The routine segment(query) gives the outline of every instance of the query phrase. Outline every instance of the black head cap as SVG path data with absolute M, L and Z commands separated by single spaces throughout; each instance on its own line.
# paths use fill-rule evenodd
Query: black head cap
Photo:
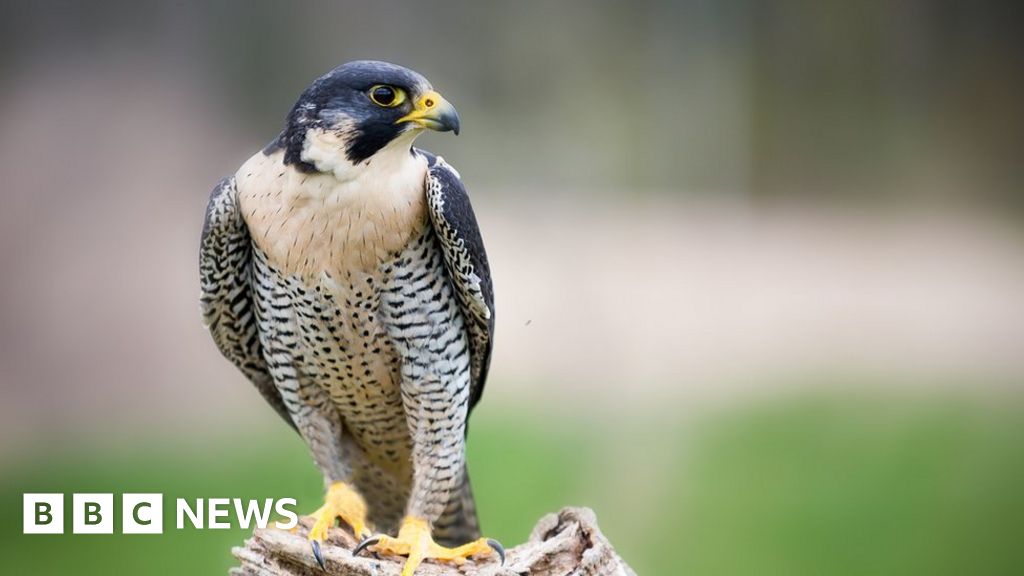
M 276 145 L 285 149 L 285 162 L 311 172 L 315 168 L 302 160 L 301 155 L 307 131 L 315 128 L 338 131 L 344 140 L 346 157 L 354 164 L 364 161 L 386 145 L 401 133 L 415 127 L 397 121 L 411 112 L 418 97 L 432 90 L 429 82 L 421 75 L 411 70 L 391 63 L 376 61 L 355 61 L 341 65 L 315 80 L 301 95 L 289 114 L 285 128 Z M 371 91 L 381 86 L 390 88 L 398 95 L 384 106 L 373 99 Z

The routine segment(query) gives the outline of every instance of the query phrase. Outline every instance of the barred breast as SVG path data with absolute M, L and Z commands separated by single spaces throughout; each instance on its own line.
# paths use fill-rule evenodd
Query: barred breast
M 448 279 L 441 250 L 424 209 L 423 176 L 419 176 L 418 193 L 412 179 L 386 182 L 387 192 L 374 196 L 364 186 L 355 192 L 317 176 L 298 174 L 268 158 L 251 161 L 238 173 L 250 180 L 240 183 L 240 205 L 254 243 L 253 282 L 260 339 L 270 371 L 291 413 L 336 414 L 343 426 L 353 480 L 370 505 L 371 520 L 380 527 L 395 525 L 406 506 L 412 481 L 412 438 L 421 415 L 408 409 L 410 394 L 418 397 L 415 405 L 435 416 L 467 411 L 469 388 L 469 342 L 458 302 Z M 448 474 L 462 462 L 438 462 L 429 473 Z M 314 452 L 328 449 L 331 439 L 306 438 Z
M 290 409 L 297 411 L 335 409 L 357 449 L 350 453 L 355 483 L 370 503 L 375 523 L 388 526 L 398 521 L 407 501 L 412 478 L 411 459 L 412 438 L 419 415 L 407 413 L 402 381 L 411 383 L 404 393 L 420 395 L 421 410 L 453 413 L 467 408 L 469 377 L 469 341 L 456 299 L 446 275 L 441 254 L 432 229 L 428 228 L 373 273 L 346 273 L 341 279 L 325 273 L 321 282 L 310 285 L 273 267 L 263 252 L 256 249 L 254 272 L 260 334 L 268 365 Z M 457 467 L 460 463 L 437 463 L 440 471 Z M 312 393 L 310 386 L 325 394 Z

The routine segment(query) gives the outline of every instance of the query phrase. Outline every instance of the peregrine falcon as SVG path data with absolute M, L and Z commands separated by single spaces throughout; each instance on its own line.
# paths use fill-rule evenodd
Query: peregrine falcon
M 204 321 L 220 351 L 246 375 L 270 404 L 302 436 L 325 480 L 326 495 L 309 535 L 314 556 L 323 567 L 321 543 L 338 517 L 362 539 L 354 554 L 369 547 L 378 552 L 408 556 L 402 575 L 410 576 L 425 558 L 459 562 L 472 555 L 495 552 L 504 560 L 504 551 L 495 540 L 481 538 L 466 463 L 467 418 L 480 398 L 488 372 L 494 331 L 493 291 L 488 262 L 472 206 L 457 171 L 440 158 L 411 145 L 425 129 L 460 132 L 456 109 L 417 72 L 385 62 L 357 61 L 342 65 L 315 80 L 299 97 L 277 138 L 214 188 L 207 209 L 200 253 L 201 305 Z M 371 534 L 370 525 L 395 536 Z

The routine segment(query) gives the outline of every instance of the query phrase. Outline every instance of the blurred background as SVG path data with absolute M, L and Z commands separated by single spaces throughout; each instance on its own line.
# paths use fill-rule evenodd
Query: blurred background
M 567 504 L 593 506 L 606 533 L 638 574 L 1007 574 L 1024 572 L 1024 171 L 1024 41 L 1018 4 L 913 0 L 849 2 L 477 2 L 3 2 L 0 24 L 0 556 L 13 573 L 142 574 L 225 573 L 244 531 L 175 531 L 158 536 L 21 536 L 22 492 L 160 492 L 173 497 L 299 497 L 301 512 L 318 507 L 322 484 L 302 444 L 216 349 L 199 322 L 197 248 L 208 190 L 276 135 L 291 104 L 312 79 L 345 60 L 388 59 L 424 73 L 463 115 L 462 136 L 428 134 L 418 142 L 457 166 L 471 192 L 491 258 L 497 293 L 497 344 L 487 392 L 473 419 L 470 464 L 485 531 L 511 545 L 523 541 L 539 516 Z

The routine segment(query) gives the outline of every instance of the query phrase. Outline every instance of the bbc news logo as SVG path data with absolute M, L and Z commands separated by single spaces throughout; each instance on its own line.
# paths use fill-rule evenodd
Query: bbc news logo
M 236 526 L 246 530 L 252 526 L 266 528 L 272 516 L 282 517 L 286 520 L 273 523 L 279 529 L 289 529 L 297 526 L 296 500 L 292 498 L 253 500 L 234 498 L 185 499 L 179 497 L 175 502 L 175 528 L 181 530 L 190 527 L 196 529 L 230 529 Z M 124 493 L 120 499 L 120 534 L 162 534 L 164 530 L 163 495 L 158 493 Z M 71 499 L 71 526 L 73 534 L 113 534 L 115 516 L 114 493 L 74 493 Z M 25 493 L 23 497 L 23 534 L 63 534 L 65 530 L 65 495 L 61 493 Z

